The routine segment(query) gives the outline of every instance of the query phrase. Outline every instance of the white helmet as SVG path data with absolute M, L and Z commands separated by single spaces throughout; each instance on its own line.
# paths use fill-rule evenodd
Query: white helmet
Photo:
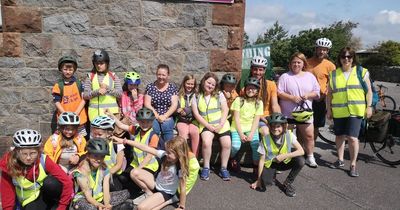
M 42 142 L 42 138 L 40 133 L 38 131 L 30 129 L 21 129 L 16 132 L 13 137 L 13 143 L 15 147 L 20 148 L 38 147 L 40 146 Z
M 80 120 L 78 115 L 73 112 L 63 112 L 59 117 L 58 121 L 58 125 L 78 125 L 80 124 Z
M 321 38 L 317 40 L 316 41 L 316 47 L 324 47 L 330 49 L 332 46 L 332 42 L 327 38 Z
M 109 117 L 107 116 L 98 116 L 91 122 L 91 126 L 97 128 L 99 128 L 105 130 L 113 130 L 114 128 L 115 121 Z
M 254 56 L 252 60 L 251 61 L 251 66 L 256 66 L 265 67 L 263 68 L 267 67 L 267 59 L 263 58 L 265 57 L 259 56 Z

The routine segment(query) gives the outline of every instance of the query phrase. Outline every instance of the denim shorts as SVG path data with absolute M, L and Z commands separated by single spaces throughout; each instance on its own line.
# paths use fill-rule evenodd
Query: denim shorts
M 334 123 L 334 132 L 336 136 L 340 136 L 345 135 L 358 138 L 360 131 L 362 119 L 361 117 L 348 117 L 344 118 L 335 118 L 333 119 Z

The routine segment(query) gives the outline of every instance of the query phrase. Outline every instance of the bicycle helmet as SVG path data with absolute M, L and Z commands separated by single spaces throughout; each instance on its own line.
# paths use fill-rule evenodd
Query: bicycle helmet
M 234 75 L 230 73 L 223 75 L 222 80 L 221 78 L 221 83 L 223 84 L 227 83 L 228 84 L 236 84 L 237 81 L 235 75 Z
M 67 63 L 73 63 L 75 67 L 74 68 L 76 71 L 77 67 L 77 62 L 75 58 L 71 56 L 67 55 L 62 57 L 61 57 L 58 62 L 58 68 L 60 72 L 61 70 L 61 68 L 62 64 Z
M 109 155 L 109 145 L 106 141 L 105 139 L 99 138 L 95 138 L 89 140 L 87 145 L 86 148 L 89 154 L 104 155 L 104 156 Z
M 299 109 L 295 108 L 297 109 L 291 113 L 295 121 L 296 120 L 298 122 L 304 122 L 310 119 L 313 115 L 313 110 L 308 107 L 307 103 L 302 103 L 304 104 L 299 105 Z M 306 104 L 307 108 L 304 108 L 303 105 Z
M 279 123 L 282 124 L 287 123 L 287 119 L 283 114 L 279 113 L 272 113 L 271 115 L 267 117 L 267 120 L 269 124 L 275 123 Z
M 324 47 L 330 49 L 332 46 L 332 42 L 327 38 L 319 38 L 321 39 L 317 39 L 315 44 L 317 48 L 318 47 Z
M 129 72 L 128 71 L 125 75 L 124 79 L 126 84 L 130 85 L 131 84 L 139 85 L 141 82 L 140 78 L 141 78 L 139 74 L 137 72 L 133 71 Z
M 99 128 L 105 130 L 113 130 L 114 128 L 115 121 L 109 117 L 107 116 L 98 116 L 91 122 L 91 126 L 97 128 Z
M 13 137 L 13 145 L 18 148 L 22 148 L 37 147 L 41 146 L 42 140 L 41 134 L 38 131 L 30 129 L 21 129 L 16 132 Z
M 96 50 L 93 55 L 92 58 L 92 62 L 94 66 L 95 64 L 95 62 L 99 62 L 103 61 L 104 62 L 108 65 L 109 65 L 110 59 L 108 53 L 104 50 Z
M 254 56 L 252 60 L 251 61 L 251 66 L 252 66 L 265 67 L 263 68 L 267 67 L 267 59 L 263 58 L 265 57 L 259 56 Z
M 58 121 L 58 125 L 78 125 L 80 124 L 80 120 L 78 115 L 73 112 L 64 112 L 59 116 Z
M 136 119 L 139 120 L 154 120 L 155 118 L 155 116 L 153 112 L 149 109 L 144 107 L 139 110 L 138 111 L 136 115 Z
M 260 86 L 260 82 L 257 78 L 253 77 L 249 77 L 245 82 L 245 86 L 250 85 L 252 85 L 256 86 L 259 90 Z

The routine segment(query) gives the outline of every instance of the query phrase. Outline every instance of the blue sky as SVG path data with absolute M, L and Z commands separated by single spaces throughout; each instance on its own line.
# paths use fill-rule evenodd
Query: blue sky
M 271 27 L 276 20 L 291 34 L 296 34 L 302 30 L 306 30 L 313 28 L 327 27 L 336 21 L 350 21 L 359 23 L 358 27 L 352 31 L 355 36 L 360 38 L 364 47 L 371 47 L 381 41 L 394 40 L 400 43 L 400 0 L 246 0 L 246 7 L 245 30 L 249 36 L 251 41 L 255 40 L 258 34 L 261 34 Z

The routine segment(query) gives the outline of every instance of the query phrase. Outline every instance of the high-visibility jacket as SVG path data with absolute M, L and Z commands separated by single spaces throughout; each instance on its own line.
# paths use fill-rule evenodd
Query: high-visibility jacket
M 212 125 L 216 125 L 219 124 L 222 116 L 222 112 L 221 107 L 219 100 L 219 98 L 212 96 L 211 96 L 209 101 L 207 104 L 204 97 L 202 94 L 198 96 L 197 104 L 199 112 L 199 113 L 208 123 Z M 230 125 L 228 121 L 226 121 L 221 129 L 218 133 L 221 134 L 227 131 L 229 131 L 230 127 Z M 199 128 L 201 133 L 204 128 L 204 125 L 201 124 Z
M 12 179 L 12 181 L 15 187 L 17 197 L 19 201 L 22 205 L 23 207 L 35 200 L 39 197 L 40 191 L 41 186 L 43 186 L 43 182 L 47 175 L 45 171 L 45 165 L 46 155 L 41 154 L 43 155 L 40 156 L 39 173 L 37 179 L 36 179 L 32 182 L 24 177 L 22 176 L 17 177 Z
M 106 164 L 108 169 L 110 169 L 116 165 L 117 161 L 117 154 L 114 148 L 114 145 L 112 141 L 111 141 L 107 144 L 109 144 L 109 155 L 106 155 L 104 159 L 104 161 Z M 121 174 L 123 172 L 121 167 L 121 169 L 118 170 L 116 174 Z
M 147 152 L 145 152 L 135 147 L 133 149 L 133 159 L 131 163 L 130 164 L 133 168 L 137 168 L 139 167 L 140 163 L 142 163 L 144 159 L 147 155 Z M 138 129 L 138 131 L 134 141 L 145 145 L 149 145 L 149 140 L 150 142 L 151 137 L 154 133 L 152 128 L 148 130 L 142 138 L 140 135 L 140 129 Z M 158 162 L 154 156 L 153 156 L 149 162 L 144 168 L 150 169 L 151 171 L 155 172 L 157 171 L 159 166 Z
M 101 202 L 102 202 L 104 194 L 103 193 L 103 181 L 105 177 L 108 173 L 108 170 L 102 167 L 99 167 L 96 172 L 96 176 L 94 180 L 92 176 L 90 173 L 88 177 L 89 181 L 89 190 L 90 188 L 92 192 L 92 196 L 96 201 Z M 77 191 L 73 200 L 75 202 L 80 199 L 86 199 L 84 194 L 82 191 L 78 190 Z M 73 173 L 78 173 L 82 175 L 84 174 L 78 169 L 77 169 L 73 171 L 75 172 Z M 78 186 L 77 184 L 76 182 L 76 186 Z
M 280 154 L 286 154 L 290 152 L 291 152 L 292 143 L 292 139 L 291 137 L 292 133 L 291 131 L 287 131 L 284 135 L 283 143 L 280 148 L 276 145 L 274 141 L 270 135 L 268 135 L 262 139 L 266 155 L 266 160 L 264 164 L 265 167 L 268 168 L 270 167 L 274 158 Z M 292 158 L 286 158 L 283 162 L 286 164 L 290 162 Z
M 92 121 L 98 116 L 106 116 L 104 113 L 105 109 L 107 109 L 112 113 L 117 113 L 119 112 L 119 108 L 118 106 L 116 97 L 113 96 L 108 94 L 105 94 L 105 95 L 94 97 L 90 99 L 88 111 L 90 121 Z M 100 83 L 98 79 L 98 74 L 96 73 L 93 77 L 91 84 L 92 84 L 92 91 L 94 91 L 100 89 Z M 109 74 L 105 74 L 105 75 L 102 82 L 101 83 L 107 84 L 109 88 L 114 88 L 114 82 L 112 78 L 111 78 Z
M 186 180 L 186 185 L 185 190 L 186 188 L 186 194 L 188 194 L 192 189 L 197 181 L 200 168 L 199 162 L 198 161 L 196 157 L 193 153 L 189 152 L 189 168 L 188 166 L 189 172 L 188 176 Z M 180 188 L 178 188 L 178 192 L 180 193 Z
M 362 86 L 357 76 L 356 66 L 354 66 L 351 71 L 347 82 L 345 77 L 341 68 L 336 69 L 330 73 L 330 78 L 331 78 L 329 83 L 332 91 L 332 100 L 331 104 L 333 117 L 336 118 L 345 118 L 351 116 L 357 116 L 362 117 L 365 115 L 366 107 L 365 94 Z M 366 75 L 365 74 L 367 70 L 363 68 L 362 75 Z

